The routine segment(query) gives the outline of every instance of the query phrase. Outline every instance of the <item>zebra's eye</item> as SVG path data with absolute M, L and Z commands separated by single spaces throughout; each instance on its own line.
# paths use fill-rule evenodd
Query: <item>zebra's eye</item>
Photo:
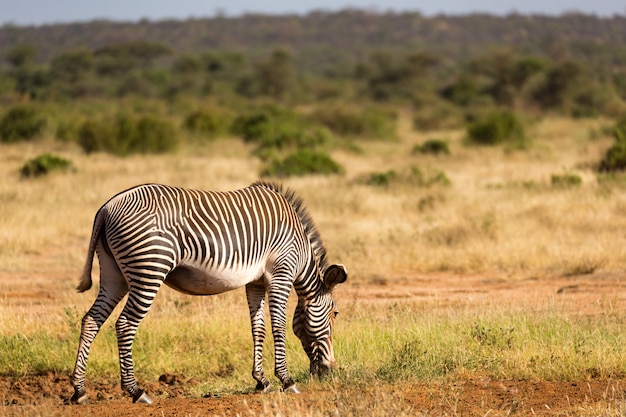
M 333 313 L 335 318 L 336 316 L 337 318 L 337 316 L 339 313 L 338 309 L 337 311 L 336 309 Z

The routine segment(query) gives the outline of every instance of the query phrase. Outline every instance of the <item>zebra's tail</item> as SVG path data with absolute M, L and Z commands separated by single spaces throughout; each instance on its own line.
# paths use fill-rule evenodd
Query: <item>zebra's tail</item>
M 78 292 L 84 292 L 88 290 L 92 287 L 92 279 L 91 275 L 96 246 L 100 235 L 106 214 L 106 210 L 103 206 L 98 212 L 95 217 L 89 246 L 87 256 L 86 262 L 83 269 L 79 284 L 76 288 Z

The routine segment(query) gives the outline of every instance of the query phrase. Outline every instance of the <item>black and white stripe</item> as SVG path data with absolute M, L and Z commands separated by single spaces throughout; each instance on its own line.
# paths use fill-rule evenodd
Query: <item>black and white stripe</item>
M 252 374 L 259 390 L 267 390 L 270 384 L 264 375 L 262 364 L 262 348 L 265 337 L 264 306 L 267 292 L 275 349 L 275 373 L 285 390 L 297 391 L 287 369 L 285 350 L 286 306 L 291 287 L 295 287 L 299 300 L 293 320 L 293 328 L 311 361 L 311 372 L 315 374 L 333 365 L 332 329 L 336 308 L 331 293 L 334 286 L 347 280 L 343 265 L 328 265 L 325 249 L 320 236 L 302 201 L 292 192 L 272 183 L 258 182 L 244 189 L 227 192 L 209 192 L 152 184 L 135 187 L 112 197 L 96 214 L 86 263 L 78 290 L 85 291 L 91 287 L 91 268 L 95 253 L 100 261 L 100 290 L 94 303 L 83 319 L 79 347 L 72 381 L 75 391 L 72 402 L 86 402 L 85 375 L 89 349 L 99 330 L 114 308 L 127 293 L 129 297 L 116 323 L 120 362 L 122 387 L 132 395 L 134 401 L 150 402 L 149 397 L 138 386 L 133 372 L 132 344 L 139 324 L 148 312 L 157 293 L 163 283 L 179 291 L 194 295 L 211 295 L 245 286 L 250 314 L 254 349 Z

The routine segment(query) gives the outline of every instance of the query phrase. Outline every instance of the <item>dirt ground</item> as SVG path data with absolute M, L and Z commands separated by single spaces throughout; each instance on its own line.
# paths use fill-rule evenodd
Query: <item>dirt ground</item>
M 376 404 L 376 396 L 391 396 L 398 401 L 388 415 L 397 415 L 399 410 L 406 415 L 464 415 L 468 416 L 533 415 L 594 415 L 593 410 L 599 408 L 626 411 L 626 380 L 619 379 L 559 382 L 499 380 L 476 377 L 446 383 L 412 384 L 403 387 L 383 385 L 366 390 L 356 387 L 343 387 L 335 391 L 305 390 L 299 395 L 277 393 L 269 394 L 247 394 L 213 395 L 206 398 L 193 398 L 188 393 L 188 386 L 194 383 L 183 376 L 165 375 L 157 381 L 143 385 L 156 401 L 150 405 L 131 404 L 130 398 L 122 392 L 117 379 L 93 381 L 88 382 L 91 403 L 86 405 L 67 405 L 67 398 L 71 395 L 69 375 L 47 374 L 27 377 L 0 377 L 0 400 L 3 404 L 2 415 L 134 417 L 139 416 L 211 416 L 298 415 L 297 410 L 323 410 L 313 415 L 343 415 L 342 402 L 362 396 L 364 403 Z M 479 275 L 426 274 L 391 280 L 372 278 L 342 289 L 338 302 L 348 304 L 356 298 L 374 303 L 405 301 L 440 306 L 459 304 L 468 306 L 491 302 L 543 306 L 556 303 L 563 309 L 574 314 L 595 315 L 609 308 L 614 312 L 626 310 L 626 276 L 617 272 L 598 272 L 588 275 L 561 277 L 518 277 L 483 274 Z M 14 294 L 3 294 L 8 297 L 21 297 L 31 303 L 38 298 L 43 304 L 55 302 L 56 294 L 42 290 L 27 294 L 17 287 Z

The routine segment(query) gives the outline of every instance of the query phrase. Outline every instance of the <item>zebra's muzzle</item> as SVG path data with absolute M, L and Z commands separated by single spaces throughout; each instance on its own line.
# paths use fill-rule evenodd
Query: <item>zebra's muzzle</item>
M 326 361 L 322 359 L 318 359 L 320 360 L 315 360 L 311 361 L 310 366 L 310 375 L 317 377 L 322 377 L 332 372 L 332 371 L 335 366 L 335 362 Z

